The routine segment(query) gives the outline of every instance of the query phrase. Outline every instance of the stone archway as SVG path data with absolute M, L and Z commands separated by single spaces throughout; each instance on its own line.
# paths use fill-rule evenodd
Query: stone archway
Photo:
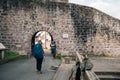
M 44 50 L 49 50 L 50 48 L 51 41 L 53 41 L 53 37 L 49 32 L 45 31 L 38 31 L 34 33 L 31 40 L 31 51 L 33 51 L 33 46 L 36 42 L 37 44 L 37 39 L 41 40 L 42 41 L 42 45 Z

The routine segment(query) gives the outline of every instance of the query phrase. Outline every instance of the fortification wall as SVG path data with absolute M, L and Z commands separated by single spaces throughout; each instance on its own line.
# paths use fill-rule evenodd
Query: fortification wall
M 48 2 L 50 3 L 40 3 L 35 5 L 31 5 L 34 7 L 30 7 L 26 5 L 20 4 L 17 6 L 11 4 L 11 6 L 8 6 L 6 11 L 4 13 L 2 6 L 0 9 L 0 41 L 7 47 L 11 50 L 14 51 L 18 52 L 21 54 L 30 54 L 31 52 L 31 39 L 35 32 L 43 30 L 48 32 L 52 35 L 54 40 L 56 41 L 58 54 L 59 53 L 66 54 L 64 53 L 74 54 L 77 50 L 79 53 L 84 52 L 88 52 L 89 54 L 93 53 L 98 55 L 101 54 L 113 56 L 120 56 L 120 52 L 119 54 L 120 48 L 120 21 L 97 10 L 89 7 L 78 5 L 66 3 Z M 67 33 L 68 37 L 63 37 L 63 35 L 66 35 Z

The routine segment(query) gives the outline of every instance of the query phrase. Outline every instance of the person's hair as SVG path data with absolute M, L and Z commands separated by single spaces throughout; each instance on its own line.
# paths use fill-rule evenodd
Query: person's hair
M 38 40 L 38 43 L 42 44 L 41 40 Z
M 51 41 L 52 44 L 55 44 L 55 41 Z

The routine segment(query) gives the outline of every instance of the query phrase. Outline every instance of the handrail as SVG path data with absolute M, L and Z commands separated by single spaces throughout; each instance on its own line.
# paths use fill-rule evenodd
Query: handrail
M 85 70 L 85 73 L 83 74 L 85 78 L 85 80 L 100 80 L 96 74 L 95 74 L 93 70 Z M 77 52 L 76 53 L 76 58 L 81 62 L 79 63 L 84 64 L 83 61 L 84 57 Z
M 81 64 L 84 58 L 83 56 L 78 53 L 76 53 L 78 60 L 79 58 L 79 60 Z

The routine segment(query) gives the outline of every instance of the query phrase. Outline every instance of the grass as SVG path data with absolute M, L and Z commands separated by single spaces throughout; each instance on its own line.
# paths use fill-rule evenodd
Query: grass
M 4 56 L 5 59 L 8 58 L 14 57 L 20 55 L 18 53 L 10 51 L 5 51 Z
M 57 54 L 56 57 L 56 59 L 60 59 L 60 61 L 62 57 L 61 54 Z
M 11 51 L 5 51 L 4 55 L 4 59 L 0 60 L 0 64 L 4 64 L 9 62 L 12 61 L 20 59 L 25 59 L 29 57 L 26 55 L 19 55 L 18 53 Z

